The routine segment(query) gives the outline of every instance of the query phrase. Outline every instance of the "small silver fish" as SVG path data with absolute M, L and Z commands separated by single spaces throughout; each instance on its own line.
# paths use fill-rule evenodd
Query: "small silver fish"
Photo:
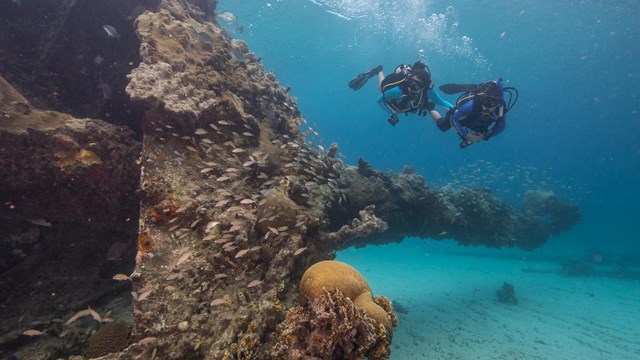
M 211 44 L 215 43 L 214 42 L 213 38 L 208 34 L 205 32 L 198 32 L 198 36 L 201 42 Z
M 113 26 L 109 25 L 104 25 L 103 28 L 108 35 L 109 37 L 118 39 L 120 38 L 120 34 L 118 32 Z
M 107 261 L 118 261 L 123 260 L 124 257 L 129 246 L 129 244 L 125 242 L 122 242 L 118 241 L 113 244 L 109 249 L 107 255 Z
M 103 81 L 101 74 L 99 76 L 99 87 L 102 91 L 103 99 L 107 100 L 108 99 L 112 99 L 112 91 L 110 87 L 107 83 Z
M 242 33 L 245 31 L 244 30 L 243 26 L 239 26 L 237 17 L 232 13 L 228 11 L 223 11 L 223 12 L 217 15 L 219 19 L 226 23 L 235 27 L 235 31 L 238 33 Z
M 210 304 L 210 306 L 217 306 L 225 304 L 225 302 L 224 298 L 216 298 L 218 299 L 214 299 Z
M 293 253 L 293 256 L 296 256 L 302 253 L 307 250 L 307 247 L 303 247 L 298 249 Z
M 51 227 L 52 225 L 52 223 L 40 218 L 26 218 L 25 220 L 35 225 L 47 227 Z
M 232 13 L 228 11 L 223 11 L 222 13 L 218 14 L 218 16 L 221 20 L 230 25 L 236 25 L 237 23 L 237 17 Z
M 109 85 L 105 83 L 101 83 L 100 86 L 101 89 L 103 94 L 103 99 L 109 100 L 107 99 L 112 99 L 112 91 Z

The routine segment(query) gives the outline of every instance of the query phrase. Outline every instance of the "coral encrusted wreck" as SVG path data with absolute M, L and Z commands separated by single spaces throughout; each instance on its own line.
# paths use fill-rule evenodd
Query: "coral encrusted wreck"
M 406 236 L 452 238 L 464 244 L 534 249 L 550 236 L 568 229 L 581 219 L 578 206 L 564 204 L 552 193 L 532 192 L 519 211 L 499 200 L 487 189 L 429 189 L 422 176 L 407 168 L 398 174 L 378 172 L 361 159 L 358 167 L 348 166 L 335 157 L 337 144 L 325 151 L 307 142 L 306 125 L 294 100 L 241 41 L 234 39 L 215 22 L 216 0 L 64 1 L 0 2 L 0 50 L 0 92 L 0 240 L 4 250 L 0 256 L 0 358 L 15 353 L 19 358 L 44 359 L 81 354 L 92 332 L 113 319 L 125 322 L 129 331 L 125 348 L 101 359 L 268 359 L 307 354 L 321 358 L 385 358 L 395 321 L 389 301 L 373 296 L 364 279 L 354 276 L 355 289 L 311 287 L 303 272 L 313 264 L 334 258 L 336 249 L 402 240 Z M 117 29 L 121 36 L 116 40 L 105 34 L 104 23 Z M 67 324 L 79 310 L 93 315 Z M 291 339 L 307 331 L 315 337 Z M 338 340 L 332 332 L 344 333 Z

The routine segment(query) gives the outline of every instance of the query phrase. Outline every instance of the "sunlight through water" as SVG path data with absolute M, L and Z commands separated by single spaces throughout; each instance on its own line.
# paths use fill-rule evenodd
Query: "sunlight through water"
M 394 41 L 408 41 L 415 44 L 416 49 L 422 60 L 426 60 L 425 49 L 447 59 L 464 58 L 470 60 L 477 66 L 488 70 L 490 66 L 486 58 L 478 49 L 473 46 L 473 40 L 470 36 L 462 34 L 458 29 L 459 23 L 457 9 L 451 5 L 447 7 L 444 14 L 433 12 L 433 1 L 415 0 L 400 1 L 362 0 L 308 0 L 322 7 L 328 12 L 346 20 L 357 22 L 360 29 L 378 34 Z

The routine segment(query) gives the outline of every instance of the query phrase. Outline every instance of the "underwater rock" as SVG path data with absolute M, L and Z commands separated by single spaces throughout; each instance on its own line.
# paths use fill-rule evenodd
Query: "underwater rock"
M 549 224 L 551 234 L 558 234 L 568 230 L 574 225 L 580 221 L 581 217 L 581 211 L 577 206 L 573 205 L 563 204 L 552 191 L 530 190 L 525 193 L 525 197 L 521 205 L 520 209 L 523 216 L 543 218 L 547 215 L 550 219 Z
M 496 298 L 498 302 L 509 305 L 517 305 L 518 301 L 515 293 L 515 289 L 513 285 L 509 283 L 504 282 L 501 288 L 496 291 Z
M 273 191 L 273 193 L 266 197 L 258 204 L 256 213 L 257 219 L 256 229 L 260 234 L 264 235 L 275 229 L 287 227 L 288 228 L 294 228 L 303 209 L 294 202 L 288 195 L 281 191 Z
M 156 99 L 162 99 L 163 104 L 166 109 L 175 113 L 186 112 L 193 112 L 197 116 L 200 112 L 208 109 L 217 102 L 215 93 L 211 90 L 201 90 L 189 83 L 189 79 L 185 72 L 178 72 L 174 73 L 171 65 L 163 62 L 159 62 L 149 65 L 143 63 L 137 68 L 133 70 L 129 76 L 130 81 L 126 89 L 132 99 L 140 101 L 153 101 Z M 178 87 L 181 91 L 175 91 Z
M 0 73 L 38 108 L 49 109 L 70 114 L 77 118 L 87 118 L 102 119 L 114 124 L 129 126 L 138 133 L 141 116 L 141 110 L 133 104 L 124 91 L 127 80 L 126 75 L 141 61 L 137 49 L 139 42 L 133 31 L 132 18 L 147 9 L 156 7 L 159 0 L 142 0 L 138 1 L 116 0 L 106 2 L 33 0 L 23 3 L 21 7 L 9 6 L 4 1 L 0 7 L 0 33 L 7 35 L 0 37 Z M 106 23 L 118 29 L 119 38 L 111 38 L 103 28 Z
M 136 162 L 139 151 L 139 145 L 130 129 L 113 125 L 99 120 L 73 118 L 68 114 L 36 109 L 5 80 L 0 77 L 0 113 L 3 117 L 0 123 L 0 166 L 4 171 L 0 172 L 0 197 L 3 203 L 0 212 L 4 217 L 40 218 L 52 222 L 68 222 L 107 226 L 119 225 L 126 219 L 136 219 L 138 211 L 137 202 L 133 195 L 137 189 L 139 169 Z
M 110 280 L 115 273 L 130 272 L 133 266 L 133 243 L 139 211 L 138 200 L 135 195 L 139 179 L 138 157 L 141 146 L 130 129 L 94 119 L 78 119 L 68 114 L 36 108 L 4 79 L 0 77 L 0 195 L 0 243 L 6 251 L 0 259 L 0 303 L 0 347 L 9 350 L 19 343 L 20 333 L 15 324 L 42 323 L 54 328 L 52 319 L 102 300 L 125 296 L 130 285 Z M 67 343 L 82 341 L 83 335 L 65 339 L 56 337 L 49 341 L 49 352 L 78 345 Z M 117 261 L 108 261 L 109 248 L 118 241 L 123 258 Z M 40 358 L 33 354 L 30 358 Z

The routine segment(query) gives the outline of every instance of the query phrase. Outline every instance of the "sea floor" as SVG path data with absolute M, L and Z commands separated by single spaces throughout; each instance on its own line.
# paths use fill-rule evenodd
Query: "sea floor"
M 640 359 L 640 282 L 602 277 L 567 277 L 552 273 L 536 273 L 529 270 L 555 269 L 559 266 L 554 263 L 530 260 L 524 258 L 491 256 L 491 251 L 482 250 L 480 254 L 443 252 L 438 250 L 439 243 L 407 238 L 403 243 L 344 250 L 338 253 L 337 260 L 348 263 L 360 271 L 367 279 L 375 295 L 384 295 L 403 308 L 405 313 L 399 313 L 399 322 L 393 338 L 391 360 L 428 359 L 604 359 L 626 360 Z M 496 298 L 496 292 L 504 282 L 511 283 L 515 288 L 518 305 L 500 304 Z M 492 250 L 497 255 L 500 250 Z

